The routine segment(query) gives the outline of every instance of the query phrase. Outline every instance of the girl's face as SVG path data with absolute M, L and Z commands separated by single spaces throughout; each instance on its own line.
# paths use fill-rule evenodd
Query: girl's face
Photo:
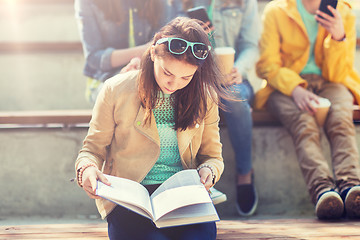
M 153 49 L 151 52 L 151 57 L 154 63 L 154 71 L 155 79 L 162 92 L 166 94 L 171 94 L 178 90 L 183 88 L 187 86 L 190 82 L 192 80 L 193 76 L 198 68 L 198 66 L 192 65 L 184 61 L 180 61 L 174 58 L 170 57 L 159 57 L 155 55 Z

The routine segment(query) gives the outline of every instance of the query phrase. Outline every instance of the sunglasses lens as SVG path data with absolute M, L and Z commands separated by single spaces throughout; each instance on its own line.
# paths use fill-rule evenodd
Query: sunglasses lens
M 208 47 L 206 45 L 200 44 L 194 44 L 193 48 L 194 54 L 197 58 L 201 59 L 205 59 L 207 56 L 209 52 Z
M 180 54 L 185 52 L 187 48 L 187 43 L 185 41 L 178 39 L 172 39 L 170 42 L 170 49 L 172 52 Z

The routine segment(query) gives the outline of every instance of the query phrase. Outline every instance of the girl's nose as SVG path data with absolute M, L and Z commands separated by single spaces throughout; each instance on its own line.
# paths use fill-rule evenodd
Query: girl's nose
M 168 80 L 168 85 L 173 87 L 174 86 L 176 85 L 176 81 L 175 78 L 171 78 L 173 79 Z

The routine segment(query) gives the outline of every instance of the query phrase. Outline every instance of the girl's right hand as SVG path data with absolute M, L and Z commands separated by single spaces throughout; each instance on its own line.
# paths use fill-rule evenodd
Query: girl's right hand
M 85 191 L 90 198 L 95 199 L 100 199 L 101 197 L 97 195 L 96 194 L 97 179 L 98 180 L 109 186 L 111 185 L 111 184 L 101 171 L 99 170 L 95 167 L 92 166 L 85 169 L 82 176 L 82 183 L 84 191 Z

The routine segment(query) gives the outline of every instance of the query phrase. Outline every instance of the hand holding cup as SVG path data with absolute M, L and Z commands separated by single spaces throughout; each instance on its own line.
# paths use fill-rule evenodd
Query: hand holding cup
M 326 120 L 328 114 L 329 108 L 330 110 L 331 103 L 328 99 L 324 98 L 319 98 L 319 103 L 317 103 L 313 100 L 311 103 L 316 110 L 315 115 L 316 120 L 319 126 L 322 127 L 324 124 Z

